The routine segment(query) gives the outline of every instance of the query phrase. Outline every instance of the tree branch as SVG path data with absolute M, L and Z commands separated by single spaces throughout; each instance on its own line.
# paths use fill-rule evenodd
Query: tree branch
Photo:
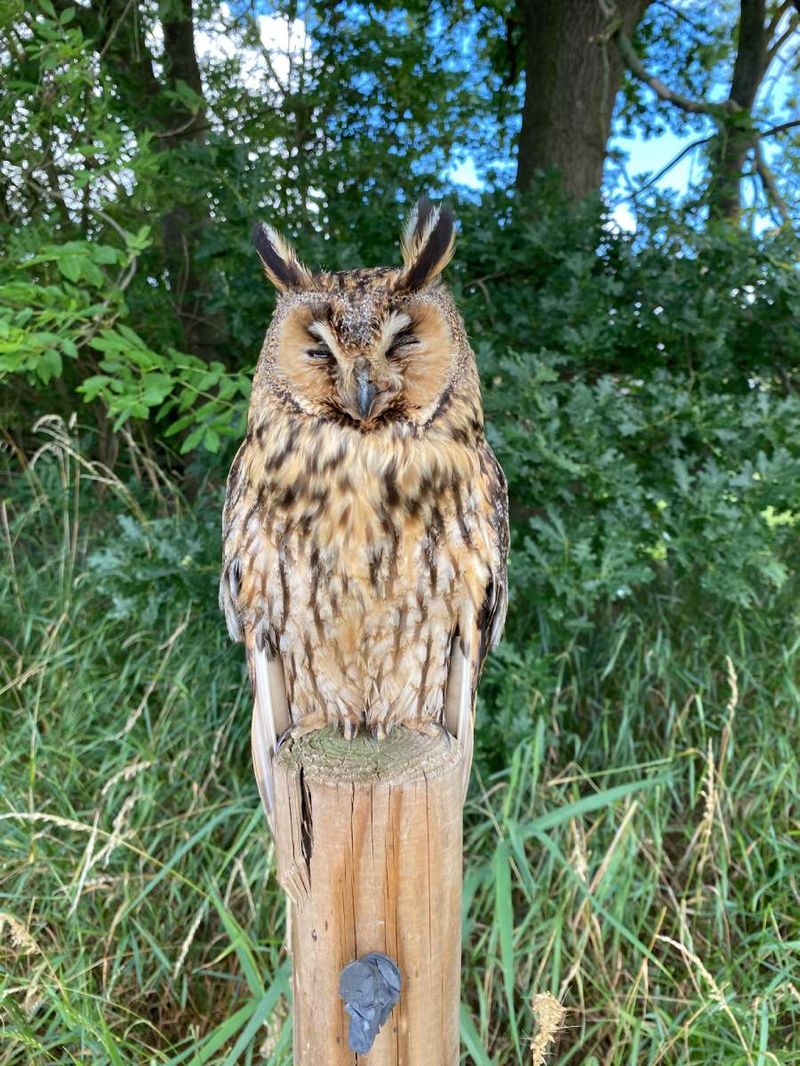
M 778 54 L 785 43 L 794 35 L 798 28 L 798 19 L 793 15 L 787 28 L 768 49 L 764 65 L 765 71 Z
M 766 29 L 767 40 L 771 40 L 781 20 L 786 13 L 793 5 L 793 0 L 784 0 L 777 8 L 769 22 Z
M 661 100 L 672 104 L 689 113 L 712 114 L 721 108 L 733 111 L 739 109 L 732 101 L 728 100 L 718 104 L 703 100 L 696 100 L 671 89 L 657 77 L 646 70 L 624 30 L 615 7 L 599 0 L 600 6 L 608 20 L 605 30 L 594 38 L 594 42 L 604 46 L 610 39 L 614 41 L 627 67 L 636 78 L 650 87 Z
M 658 172 L 624 198 L 621 202 L 635 201 L 641 194 L 654 185 L 689 154 L 697 148 L 713 142 L 713 135 L 695 140 L 685 146 Z M 758 132 L 759 139 L 773 136 L 800 126 L 800 119 L 795 119 Z M 756 151 L 760 157 L 760 147 L 756 146 Z M 776 178 L 769 172 L 774 184 Z M 756 169 L 763 178 L 757 164 Z
M 800 119 L 796 119 L 782 123 L 759 132 L 759 136 L 761 139 L 775 135 L 777 135 L 795 128 L 800 127 Z
M 754 149 L 754 155 L 755 167 L 764 187 L 768 200 L 773 203 L 783 223 L 790 224 L 790 214 L 788 206 L 781 194 L 774 174 L 764 159 L 760 144 L 756 142 Z
M 106 36 L 99 54 L 99 59 L 102 62 L 113 43 L 123 23 L 130 13 L 134 0 L 127 0 L 126 6 L 120 11 L 115 23 L 110 28 Z
M 623 203 L 630 200 L 635 201 L 638 196 L 656 183 L 662 178 L 687 155 L 697 148 L 707 144 L 713 140 L 712 136 L 696 139 L 687 145 L 669 162 L 658 172 L 621 201 Z
M 655 0 L 656 5 L 665 8 L 677 19 L 686 23 L 699 33 L 703 32 L 703 26 L 691 18 L 683 11 L 675 7 L 667 0 Z M 786 1 L 791 3 L 791 0 Z

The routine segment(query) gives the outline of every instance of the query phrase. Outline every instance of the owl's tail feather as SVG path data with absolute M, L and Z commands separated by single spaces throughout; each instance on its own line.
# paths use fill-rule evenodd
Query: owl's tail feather
M 475 641 L 474 612 L 470 609 L 462 612 L 459 627 L 452 640 L 445 696 L 444 719 L 448 732 L 458 739 L 462 749 L 463 793 L 466 798 L 473 752 L 475 684 L 474 677 L 474 653 Z
M 247 637 L 246 644 L 254 697 L 251 737 L 252 755 L 255 774 L 263 805 L 271 828 L 273 824 L 274 801 L 272 763 L 280 739 L 291 724 L 282 662 L 278 656 L 270 656 L 267 647 L 259 648 L 257 642 Z

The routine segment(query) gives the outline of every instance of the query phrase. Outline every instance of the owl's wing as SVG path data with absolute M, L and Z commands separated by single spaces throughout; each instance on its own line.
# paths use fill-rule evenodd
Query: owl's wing
M 476 694 L 479 680 L 488 653 L 498 645 L 503 629 L 508 608 L 507 558 L 509 537 L 507 488 L 503 472 L 490 449 L 486 444 L 486 464 L 489 474 L 486 499 L 487 519 L 484 531 L 488 554 L 489 575 L 480 609 L 476 611 L 471 603 L 467 603 L 460 612 L 457 630 L 452 639 L 445 699 L 445 724 L 449 732 L 459 740 L 462 750 L 464 796 L 467 790 L 472 759 Z
M 251 746 L 254 769 L 259 791 L 269 824 L 273 828 L 274 800 L 272 762 L 280 739 L 290 726 L 291 722 L 287 699 L 283 664 L 278 654 L 272 655 L 267 647 L 258 648 L 258 642 L 253 633 L 245 636 L 247 656 L 254 698 L 251 732 Z
M 256 779 L 267 818 L 272 828 L 274 805 L 272 763 L 279 739 L 291 725 L 283 666 L 274 642 L 267 640 L 264 628 L 252 623 L 252 612 L 246 609 L 261 581 L 261 574 L 272 570 L 270 555 L 277 551 L 264 536 L 252 537 L 248 535 L 250 522 L 257 521 L 257 510 L 252 506 L 244 466 L 244 445 L 234 461 L 229 474 L 223 520 L 223 565 L 218 598 L 232 639 L 244 641 L 254 701 L 251 732 L 252 755 Z

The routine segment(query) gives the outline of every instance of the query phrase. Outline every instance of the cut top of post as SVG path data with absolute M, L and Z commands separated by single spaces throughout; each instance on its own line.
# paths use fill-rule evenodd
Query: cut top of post
M 276 758 L 277 763 L 291 772 L 302 768 L 304 774 L 319 782 L 366 784 L 371 783 L 404 784 L 441 775 L 460 762 L 461 750 L 458 741 L 444 731 L 437 735 L 418 732 L 399 726 L 378 742 L 370 734 L 359 733 L 351 740 L 345 739 L 341 732 L 330 728 L 314 731 L 283 745 Z

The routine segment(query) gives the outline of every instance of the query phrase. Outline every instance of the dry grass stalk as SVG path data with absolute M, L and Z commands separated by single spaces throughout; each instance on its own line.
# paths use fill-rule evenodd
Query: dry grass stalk
M 154 760 L 142 761 L 137 759 L 133 762 L 125 766 L 109 778 L 102 788 L 100 793 L 101 797 L 105 797 L 112 788 L 119 782 L 128 782 L 134 777 L 145 770 L 155 765 Z
M 712 833 L 717 802 L 716 779 L 716 769 L 714 760 L 713 743 L 709 739 L 706 761 L 706 778 L 705 787 L 702 793 L 704 800 L 704 812 L 700 827 L 698 851 L 699 855 L 696 868 L 696 875 L 699 883 L 709 857 L 712 840 Z
M 726 705 L 726 720 L 723 728 L 720 746 L 719 771 L 721 777 L 728 752 L 728 748 L 732 737 L 734 721 L 739 698 L 738 679 L 731 657 L 726 655 L 725 659 L 726 663 L 727 676 L 730 692 L 729 700 Z
M 708 987 L 711 999 L 725 1015 L 728 1019 L 744 1052 L 748 1064 L 752 1064 L 754 1060 L 750 1047 L 732 1010 L 728 1003 L 724 993 L 698 955 L 684 944 L 666 935 L 659 935 L 658 940 L 669 945 L 677 950 L 681 955 L 687 967 L 688 972 L 699 994 L 702 994 L 699 984 L 695 981 L 695 974 L 692 967 L 700 974 Z
M 561 1029 L 565 1013 L 565 1009 L 552 994 L 547 992 L 534 995 L 532 1003 L 534 1014 L 538 1023 L 538 1030 L 531 1043 L 532 1061 L 532 1066 L 545 1066 L 548 1052 Z
M 9 938 L 12 946 L 20 956 L 40 953 L 40 949 L 36 941 L 25 924 L 10 913 L 0 911 L 0 935 L 2 935 L 5 929 L 8 928 Z
M 207 902 L 203 902 L 199 908 L 182 943 L 173 971 L 173 980 L 176 980 L 181 971 L 187 955 L 199 927 L 207 912 Z

